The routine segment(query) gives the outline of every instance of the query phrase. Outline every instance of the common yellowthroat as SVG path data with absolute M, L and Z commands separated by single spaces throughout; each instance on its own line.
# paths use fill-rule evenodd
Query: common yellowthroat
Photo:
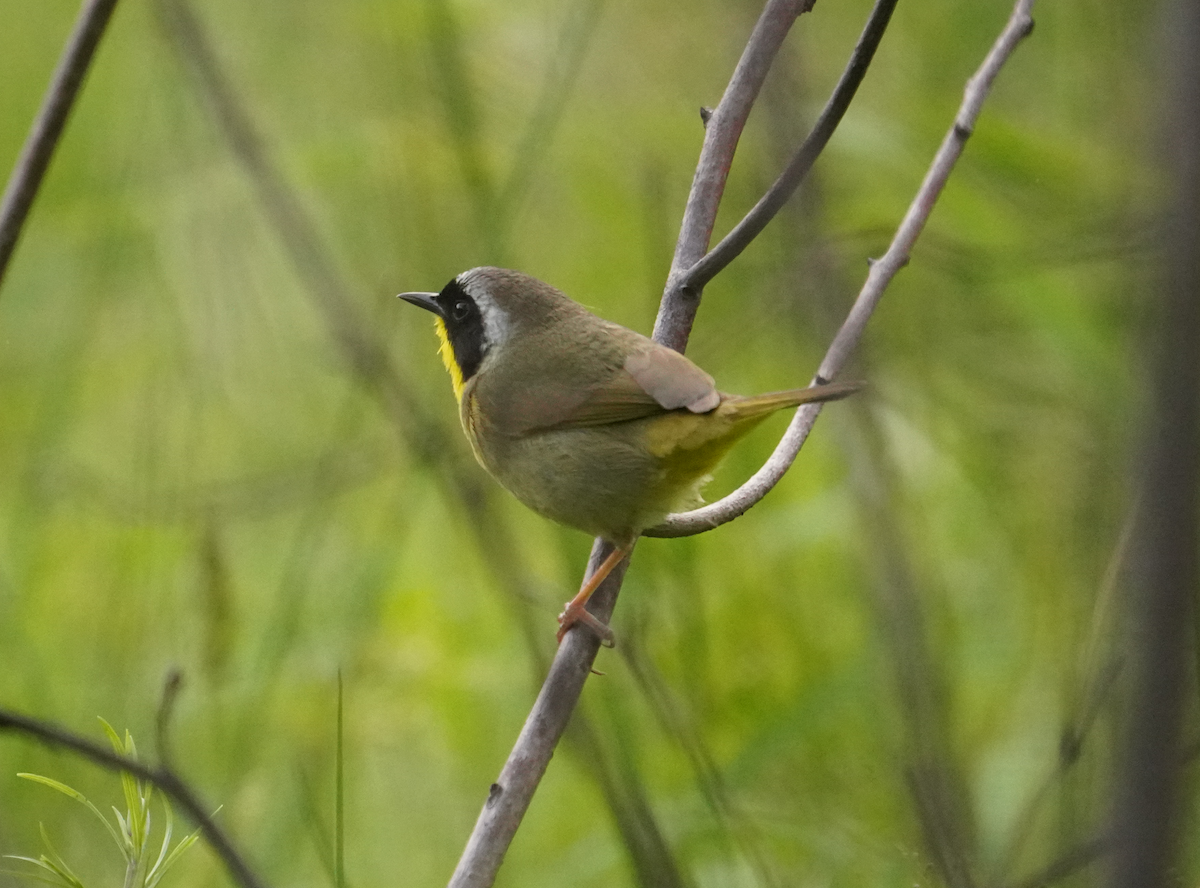
M 699 505 L 700 489 L 731 446 L 772 412 L 808 402 L 841 399 L 857 390 L 857 384 L 834 383 L 747 397 L 717 391 L 713 378 L 681 354 L 627 328 L 598 317 L 550 285 L 520 272 L 481 266 L 459 274 L 439 292 L 405 292 L 398 296 L 435 314 L 442 361 L 450 374 L 464 432 L 479 463 L 520 501 L 542 515 L 608 541 L 616 548 L 559 616 L 559 642 L 573 623 L 584 622 L 610 645 L 613 632 L 584 608 L 600 581 L 629 553 L 640 532 L 661 522 L 669 513 Z

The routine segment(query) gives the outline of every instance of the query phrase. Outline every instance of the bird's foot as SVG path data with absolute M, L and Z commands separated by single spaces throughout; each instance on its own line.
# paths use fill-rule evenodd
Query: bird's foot
M 603 646 L 611 648 L 615 646 L 615 636 L 611 628 L 589 612 L 583 604 L 573 601 L 566 604 L 563 612 L 558 616 L 559 628 L 557 635 L 557 639 L 560 644 L 568 631 L 577 623 L 585 624 L 589 628 L 598 636 Z

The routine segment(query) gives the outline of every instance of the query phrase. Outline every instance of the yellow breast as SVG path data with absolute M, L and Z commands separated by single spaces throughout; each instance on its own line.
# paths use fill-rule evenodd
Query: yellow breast
M 457 401 L 461 404 L 464 384 L 461 370 L 454 356 L 452 347 L 449 341 L 447 331 L 443 320 L 439 316 L 435 320 L 435 327 L 440 343 L 439 354 L 446 369 L 451 377 L 453 390 Z

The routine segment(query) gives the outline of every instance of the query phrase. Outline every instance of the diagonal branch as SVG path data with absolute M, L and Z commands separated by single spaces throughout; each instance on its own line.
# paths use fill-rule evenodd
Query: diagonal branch
M 244 888 L 267 888 L 237 851 L 227 835 L 208 813 L 208 809 L 194 791 L 176 772 L 165 766 L 154 767 L 123 755 L 59 726 L 11 711 L 0 709 L 0 732 L 10 731 L 34 737 L 55 748 L 68 750 L 110 771 L 128 773 L 139 779 L 152 783 L 169 796 L 188 814 L 225 865 L 234 881 Z
M 96 49 L 118 0 L 88 0 L 80 11 L 71 35 L 57 66 L 41 107 L 8 182 L 0 206 L 0 284 L 2 282 L 25 221 L 47 170 Z
M 687 271 L 683 278 L 685 288 L 700 290 L 743 251 L 763 230 L 788 201 L 808 173 L 840 123 L 867 71 L 890 20 L 898 0 L 878 0 L 869 18 L 841 77 L 817 121 L 780 176 L 751 210 L 714 248 Z
M 813 383 L 829 382 L 842 371 L 857 345 L 870 318 L 891 281 L 909 259 L 909 255 L 970 136 L 994 80 L 1021 40 L 1032 31 L 1032 0 L 1017 0 L 1010 18 L 976 74 L 968 81 L 963 101 L 951 129 L 945 137 L 885 256 L 871 263 L 869 274 L 848 316 L 828 350 Z M 771 490 L 795 460 L 821 410 L 821 404 L 815 403 L 800 407 L 770 458 L 747 482 L 726 497 L 700 509 L 669 516 L 662 524 L 645 532 L 645 536 L 666 537 L 686 536 L 710 530 L 741 516 Z

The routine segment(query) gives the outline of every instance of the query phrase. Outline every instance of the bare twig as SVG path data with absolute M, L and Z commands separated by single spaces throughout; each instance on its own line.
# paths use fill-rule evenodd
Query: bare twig
M 486 801 L 449 884 L 450 888 L 484 888 L 493 884 L 500 865 L 573 711 L 599 648 L 599 638 L 591 632 L 572 631 L 566 635 L 550 667 L 550 671 L 516 742 L 496 782 L 491 785 Z M 617 566 L 593 596 L 590 610 L 602 620 L 609 620 L 617 589 L 629 564 L 627 559 Z M 588 569 L 589 576 L 610 552 L 610 547 L 597 544 L 592 551 Z
M 546 668 L 537 627 L 525 606 L 525 571 L 519 564 L 505 523 L 493 508 L 492 490 L 472 467 L 464 467 L 452 456 L 457 450 L 447 444 L 437 423 L 411 400 L 409 383 L 351 301 L 350 289 L 298 197 L 272 159 L 250 115 L 222 66 L 202 24 L 186 0 L 159 0 L 163 18 L 174 41 L 197 76 L 197 81 L 234 153 L 254 185 L 267 216 L 282 241 L 358 381 L 377 396 L 407 446 L 438 473 L 451 500 L 461 505 L 485 561 L 503 591 L 524 634 L 540 680 Z M 640 797 L 640 788 L 626 785 L 616 792 L 602 760 L 587 759 L 585 763 L 596 776 L 619 824 L 623 816 L 620 804 L 632 809 Z M 644 842 L 639 847 L 629 846 L 638 873 L 663 874 L 676 866 L 657 844 Z M 590 0 L 580 33 L 573 36 L 569 67 L 575 67 L 599 8 L 599 0 Z M 637 830 L 645 835 L 656 830 L 647 811 L 639 811 Z M 552 106 L 535 116 L 538 127 L 550 127 L 556 111 Z M 506 190 L 512 200 L 518 199 L 522 186 L 518 182 Z M 490 198 L 480 204 L 481 226 L 487 228 L 486 213 Z M 458 100 L 469 103 L 466 92 Z M 480 182 L 469 183 L 477 190 Z
M 898 0 L 877 0 L 843 74 L 813 128 L 791 159 L 782 174 L 751 210 L 712 250 L 689 269 L 683 277 L 682 286 L 695 291 L 701 289 L 733 260 L 757 237 L 788 201 L 803 180 L 837 128 L 865 75 L 886 29 Z
M 701 291 L 690 286 L 685 279 L 688 272 L 704 255 L 708 248 L 718 209 L 740 135 L 771 65 L 795 19 L 814 5 L 815 0 L 768 0 L 718 105 L 705 120 L 705 136 L 682 222 L 675 252 L 654 330 L 654 339 L 681 352 L 686 346 L 700 301 Z
M 139 779 L 152 783 L 169 796 L 188 814 L 225 865 L 231 876 L 243 888 L 267 888 L 251 870 L 248 864 L 237 851 L 228 837 L 208 813 L 210 809 L 198 797 L 195 791 L 172 770 L 164 766 L 153 767 L 123 755 L 59 726 L 0 708 L 0 732 L 9 731 L 34 737 L 53 747 L 68 750 L 108 770 L 128 773 Z
M 939 148 L 921 186 L 883 258 L 872 262 L 868 277 L 847 318 L 827 352 L 813 383 L 832 381 L 842 370 L 859 342 L 866 325 L 892 279 L 904 265 L 974 127 L 996 75 L 1023 38 L 1029 34 L 1034 24 L 1031 15 L 1033 0 L 1018 0 L 1006 25 L 978 71 L 967 83 L 964 98 L 954 123 Z M 747 482 L 726 497 L 700 509 L 669 516 L 664 523 L 645 532 L 645 536 L 666 537 L 686 536 L 710 530 L 739 517 L 766 495 L 790 467 L 816 421 L 822 405 L 817 403 L 801 406 L 769 459 Z
M 492 885 L 504 857 L 577 702 L 599 648 L 599 640 L 591 632 L 570 631 L 558 651 L 538 697 L 496 783 L 494 783 L 449 884 L 451 888 L 485 888 Z M 738 138 L 775 55 L 795 18 L 816 0 L 768 0 L 718 107 L 707 123 L 704 143 L 684 217 L 672 269 L 672 280 L 704 256 Z M 673 285 L 669 279 L 655 329 L 655 338 L 681 351 L 686 344 L 698 304 L 698 294 Z M 609 620 L 628 564 L 628 559 L 606 578 L 593 596 L 588 609 L 602 620 Z M 585 577 L 591 575 L 613 549 L 600 539 L 595 540 Z
M 39 111 L 8 182 L 0 206 L 0 285 L 3 280 L 26 219 L 54 153 L 97 46 L 118 0 L 87 0 L 80 12 Z

